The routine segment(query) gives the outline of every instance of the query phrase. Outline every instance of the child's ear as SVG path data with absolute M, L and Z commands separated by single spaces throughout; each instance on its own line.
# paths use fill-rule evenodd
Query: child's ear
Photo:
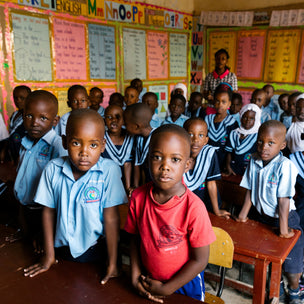
M 60 119 L 60 116 L 58 115 L 56 115 L 53 121 L 53 127 L 56 127 Z
M 281 150 L 285 149 L 286 145 L 286 141 L 285 139 L 280 148 L 280 150 Z
M 67 139 L 66 135 L 62 135 L 61 138 L 62 136 L 62 144 L 65 150 L 67 150 Z
M 190 156 L 186 162 L 186 165 L 184 173 L 187 173 L 189 171 L 191 163 L 191 159 Z
M 106 139 L 105 138 L 102 140 L 101 147 L 102 145 L 101 149 L 101 153 L 103 153 L 105 149 L 106 143 Z
M 209 138 L 210 137 L 206 136 L 206 141 L 205 145 L 208 144 Z

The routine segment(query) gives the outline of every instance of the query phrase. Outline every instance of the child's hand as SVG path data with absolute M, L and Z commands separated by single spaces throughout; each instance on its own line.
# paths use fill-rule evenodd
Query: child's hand
M 140 279 L 145 289 L 149 291 L 152 295 L 157 297 L 158 298 L 168 295 L 165 290 L 164 286 L 165 286 L 161 281 L 155 280 L 145 276 L 141 275 Z
M 223 176 L 236 175 L 236 174 L 232 169 L 229 165 L 229 167 L 227 166 L 226 170 L 227 171 L 222 173 Z
M 103 285 L 106 284 L 109 279 L 114 278 L 119 276 L 120 274 L 116 266 L 111 267 L 110 265 L 107 270 L 107 273 L 105 277 L 101 280 L 101 284 Z
M 290 238 L 294 236 L 294 232 L 293 229 L 289 228 L 288 229 L 288 233 L 286 234 L 282 234 L 281 232 L 279 236 L 282 238 Z
M 223 217 L 226 219 L 229 219 L 231 215 L 228 211 L 224 210 L 220 210 L 222 209 L 218 210 L 219 211 L 215 213 L 216 216 Z
M 240 217 L 234 217 L 235 221 L 240 222 L 242 223 L 247 222 L 248 218 L 249 217 L 245 217 L 245 218 L 238 216 Z
M 127 196 L 130 198 L 132 194 L 132 192 L 137 188 L 133 187 L 129 187 L 126 191 L 127 192 Z
M 33 265 L 29 267 L 24 269 L 24 276 L 33 277 L 39 274 L 47 271 L 53 264 L 57 264 L 58 262 L 58 260 L 54 259 L 48 259 L 45 257 L 43 257 L 41 262 Z

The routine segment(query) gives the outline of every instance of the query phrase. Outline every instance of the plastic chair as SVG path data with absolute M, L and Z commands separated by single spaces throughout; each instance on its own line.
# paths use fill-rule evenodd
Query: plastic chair
M 218 303 L 224 303 L 224 301 L 220 298 L 222 294 L 224 283 L 226 268 L 232 268 L 233 260 L 234 249 L 234 245 L 232 240 L 230 236 L 226 231 L 222 229 L 217 227 L 213 227 L 213 230 L 216 236 L 216 241 L 211 244 L 210 247 L 209 260 L 209 264 L 220 266 L 220 282 L 218 290 L 216 296 L 213 295 L 206 292 L 204 301 L 209 304 Z

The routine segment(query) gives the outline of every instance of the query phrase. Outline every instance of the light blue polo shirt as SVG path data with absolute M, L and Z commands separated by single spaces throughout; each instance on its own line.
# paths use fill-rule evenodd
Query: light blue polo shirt
M 163 121 L 162 125 L 167 124 L 175 124 L 180 126 L 183 127 L 184 122 L 190 118 L 182 114 L 181 114 L 179 118 L 174 122 L 172 120 L 171 116 L 165 117 L 167 118 Z
M 96 243 L 99 237 L 104 234 L 103 219 L 103 209 L 122 204 L 127 202 L 125 191 L 121 179 L 121 168 L 111 160 L 100 158 L 98 162 L 84 175 L 75 181 L 72 171 L 70 161 L 68 157 L 53 159 L 47 166 L 42 174 L 34 201 L 47 207 L 56 209 L 57 217 L 54 247 L 69 246 L 72 256 L 75 258 L 81 255 L 92 246 Z
M 67 121 L 71 113 L 71 111 L 66 113 L 60 118 L 60 119 L 56 127 L 55 128 L 56 133 L 60 136 L 65 135 L 66 135 L 66 129 Z
M 43 170 L 50 160 L 57 157 L 67 155 L 67 151 L 62 147 L 62 140 L 52 128 L 34 145 L 34 141 L 28 136 L 23 137 L 21 144 L 19 156 L 20 156 L 19 164 L 17 170 L 17 175 L 14 187 L 15 197 L 24 205 L 32 204 L 34 203 L 33 199 L 35 195 L 41 174 Z
M 252 203 L 260 214 L 265 214 L 271 217 L 277 218 L 279 217 L 278 204 L 278 198 L 282 197 L 286 197 L 290 198 L 289 211 L 296 210 L 294 200 L 292 199 L 295 194 L 295 185 L 298 171 L 294 164 L 280 152 L 273 160 L 264 167 L 262 160 L 258 158 L 257 154 L 253 154 L 242 180 L 240 184 L 241 187 L 251 190 L 251 199 Z
M 153 129 L 157 128 L 162 124 L 163 120 L 155 113 L 152 117 L 151 122 L 150 120 L 150 125 Z

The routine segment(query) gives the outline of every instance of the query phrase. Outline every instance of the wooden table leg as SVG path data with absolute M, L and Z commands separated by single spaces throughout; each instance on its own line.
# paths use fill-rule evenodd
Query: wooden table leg
M 265 300 L 266 281 L 267 267 L 268 263 L 264 260 L 261 260 L 257 259 L 255 264 L 254 277 L 253 295 L 253 299 L 252 303 L 255 304 L 264 304 Z
M 282 265 L 279 263 L 272 263 L 271 272 L 270 285 L 269 298 L 271 299 L 275 298 L 279 298 L 280 288 L 281 275 L 281 271 Z

